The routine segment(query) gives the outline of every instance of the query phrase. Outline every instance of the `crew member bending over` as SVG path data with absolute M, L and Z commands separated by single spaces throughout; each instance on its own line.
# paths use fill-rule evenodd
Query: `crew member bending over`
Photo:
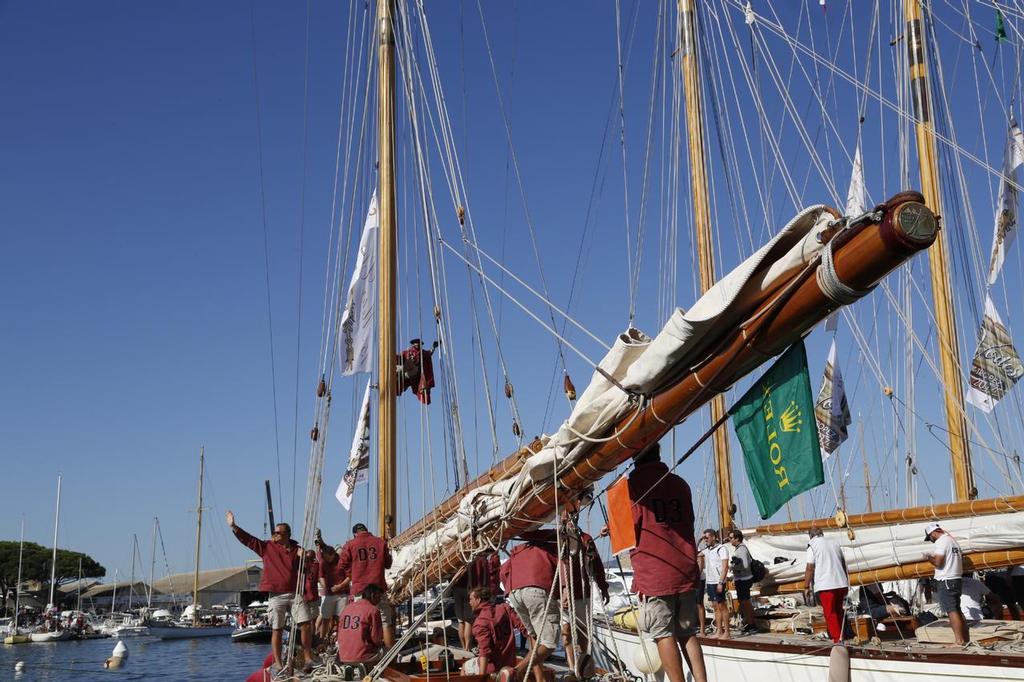
M 516 663 L 514 634 L 509 607 L 505 604 L 491 604 L 492 594 L 487 587 L 477 587 L 470 590 L 469 603 L 476 616 L 473 622 L 473 635 L 478 645 L 478 657 L 467 660 L 463 670 L 467 674 L 497 674 L 497 680 L 504 682 L 511 680 L 513 676 L 513 667 Z
M 557 646 L 560 621 L 558 594 L 552 594 L 558 565 L 557 548 L 557 532 L 553 529 L 542 529 L 523 533 L 517 537 L 525 542 L 513 548 L 508 559 L 501 567 L 500 577 L 509 594 L 509 603 L 518 615 L 532 643 L 532 652 L 518 662 L 515 668 L 515 679 L 524 680 L 531 661 L 535 682 L 544 682 L 543 663 Z

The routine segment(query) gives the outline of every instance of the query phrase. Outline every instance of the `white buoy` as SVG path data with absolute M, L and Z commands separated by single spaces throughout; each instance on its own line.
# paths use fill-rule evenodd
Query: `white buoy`
M 841 645 L 834 645 L 831 650 L 829 660 L 829 667 L 828 682 L 850 682 L 851 677 L 850 672 L 850 664 L 849 653 L 846 647 Z
M 16 672 L 20 672 L 24 671 L 25 667 L 25 665 L 24 661 L 17 661 L 14 668 Z
M 104 669 L 119 669 L 127 661 L 129 652 L 125 644 L 119 640 L 116 645 L 112 653 L 112 656 L 105 660 L 104 665 Z

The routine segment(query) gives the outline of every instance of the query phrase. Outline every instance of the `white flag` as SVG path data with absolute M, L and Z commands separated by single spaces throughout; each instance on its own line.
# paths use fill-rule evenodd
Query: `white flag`
M 820 446 L 826 458 L 848 437 L 847 428 L 852 421 L 845 394 L 845 387 L 840 368 L 837 363 L 835 341 L 833 340 L 824 373 L 824 379 L 815 404 L 815 414 Z
M 341 358 L 343 375 L 350 375 L 357 372 L 371 372 L 373 356 L 372 350 L 377 272 L 377 246 L 379 227 L 379 215 L 376 192 L 371 199 L 359 246 L 358 253 L 341 320 L 342 336 Z
M 989 414 L 998 401 L 1014 386 L 1024 373 L 1024 365 L 1012 342 L 1008 332 L 996 310 L 990 296 L 986 296 L 985 311 L 979 336 L 978 346 L 973 360 L 969 378 L 970 384 L 966 401 Z
M 366 481 L 369 465 L 369 447 L 370 425 L 369 403 L 370 399 L 370 380 L 368 379 L 353 438 L 352 446 L 346 470 L 334 495 L 345 509 L 350 509 L 351 501 L 356 484 Z
M 845 215 L 850 217 L 859 216 L 866 211 L 866 194 L 860 145 L 858 143 L 855 154 L 851 178 L 845 210 Z
M 993 242 L 988 281 L 989 287 L 994 284 L 1002 268 L 1006 251 L 1016 235 L 1017 229 L 1017 210 L 1018 194 L 1016 186 L 1018 167 L 1024 164 L 1024 134 L 1015 122 L 1011 120 L 1004 161 L 1003 174 L 1000 184 L 996 207 Z

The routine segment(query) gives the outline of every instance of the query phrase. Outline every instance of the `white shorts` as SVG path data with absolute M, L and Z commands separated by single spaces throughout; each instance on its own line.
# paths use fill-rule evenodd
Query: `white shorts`
M 538 645 L 554 650 L 558 644 L 558 637 L 560 630 L 559 604 L 557 599 L 549 598 L 549 592 L 539 587 L 524 587 L 513 590 L 509 596 L 509 603 L 514 609 L 530 635 L 537 641 Z
M 325 595 L 322 600 L 319 607 L 319 614 L 321 618 L 328 619 L 340 617 L 342 611 L 348 603 L 349 598 L 348 595 L 338 594 Z

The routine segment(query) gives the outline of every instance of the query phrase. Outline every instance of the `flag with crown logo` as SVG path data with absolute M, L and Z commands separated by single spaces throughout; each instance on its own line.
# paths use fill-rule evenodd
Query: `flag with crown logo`
M 810 384 L 805 347 L 802 340 L 791 346 L 741 398 L 730 411 L 735 431 L 742 448 L 746 472 L 762 519 L 767 519 L 792 498 L 823 483 L 824 475 L 815 418 L 815 403 Z

